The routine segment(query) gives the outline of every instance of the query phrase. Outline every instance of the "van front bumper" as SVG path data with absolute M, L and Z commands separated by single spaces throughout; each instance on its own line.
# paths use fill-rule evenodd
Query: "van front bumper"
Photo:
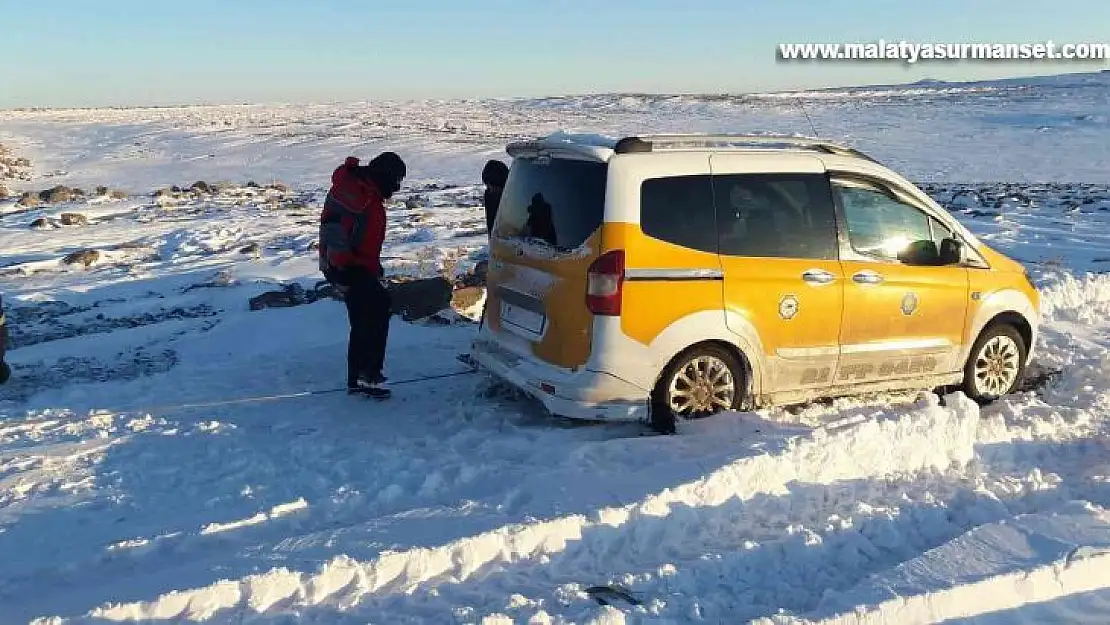
M 471 356 L 480 368 L 539 401 L 552 415 L 579 420 L 619 422 L 647 421 L 649 407 L 649 392 L 611 374 L 583 369 L 573 371 L 557 368 L 530 357 L 513 352 L 498 344 L 495 339 L 483 337 L 472 342 Z

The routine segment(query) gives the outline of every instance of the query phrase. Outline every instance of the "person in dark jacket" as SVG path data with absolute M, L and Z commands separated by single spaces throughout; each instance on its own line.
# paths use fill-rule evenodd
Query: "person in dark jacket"
M 509 168 L 502 162 L 498 160 L 489 160 L 485 165 L 482 172 L 482 180 L 486 187 L 483 198 L 486 216 L 488 234 L 492 234 L 492 229 L 509 172 Z
M 481 178 L 486 187 L 483 196 L 483 201 L 487 225 L 487 235 L 490 247 L 492 249 L 492 232 L 502 195 L 509 173 L 509 168 L 502 161 L 491 159 L 485 164 L 481 173 Z M 486 310 L 484 303 L 479 323 L 479 329 L 484 323 Z
M 3 308 L 2 296 L 0 296 L 0 385 L 5 383 L 11 378 L 11 368 L 5 361 L 6 349 L 6 345 L 8 338 L 8 331 L 6 323 L 6 319 Z
M 357 158 L 349 157 L 332 173 L 332 185 L 326 197 L 320 220 L 319 256 L 320 268 L 326 279 L 343 292 L 348 314 L 350 329 L 348 352 L 347 390 L 350 394 L 361 393 L 380 398 L 388 397 L 390 392 L 381 386 L 386 380 L 383 371 L 391 310 L 391 298 L 383 279 L 384 275 L 380 257 L 385 235 L 386 219 L 384 202 L 398 190 L 407 173 L 405 164 L 396 153 L 385 152 L 361 167 Z

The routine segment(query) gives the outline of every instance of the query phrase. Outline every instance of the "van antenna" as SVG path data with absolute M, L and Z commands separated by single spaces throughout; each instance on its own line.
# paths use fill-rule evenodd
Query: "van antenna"
M 800 98 L 795 98 L 795 101 L 803 113 L 815 137 L 819 138 L 819 134 L 817 130 L 803 104 Z

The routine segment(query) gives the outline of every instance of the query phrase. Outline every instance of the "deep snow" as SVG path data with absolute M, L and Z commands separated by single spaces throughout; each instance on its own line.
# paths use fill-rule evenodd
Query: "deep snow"
M 905 395 L 852 398 L 683 423 L 678 437 L 642 437 L 636 425 L 581 425 L 555 421 L 525 401 L 494 392 L 455 360 L 476 330 L 466 323 L 393 323 L 387 368 L 392 381 L 450 375 L 395 387 L 395 399 L 379 405 L 340 394 L 302 395 L 342 385 L 345 317 L 342 305 L 329 299 L 290 309 L 247 310 L 248 298 L 290 280 L 309 288 L 318 278 L 310 243 L 327 173 L 343 156 L 397 146 L 417 174 L 391 208 L 387 271 L 415 275 L 463 271 L 483 252 L 477 171 L 509 136 L 558 129 L 616 134 L 627 128 L 808 132 L 794 102 L 780 95 L 738 98 L 603 96 L 511 102 L 0 112 L 0 142 L 34 159 L 34 179 L 11 187 L 38 190 L 56 184 L 122 187 L 137 195 L 25 210 L 0 200 L 0 288 L 13 326 L 15 378 L 0 393 L 0 623 L 207 622 L 435 622 L 610 623 L 633 622 L 899 623 L 1102 622 L 1110 612 L 1110 374 L 1110 190 L 1106 108 L 1110 79 L 1103 75 L 993 83 L 831 91 L 802 96 L 816 123 L 900 168 L 991 244 L 1026 263 L 1042 288 L 1045 318 L 1038 363 L 1063 374 L 981 410 L 961 396 Z M 236 182 L 215 195 L 177 201 L 149 197 L 153 189 L 200 180 Z M 610 582 L 627 587 L 637 602 L 600 606 L 586 590 Z M 31 221 L 79 211 L 90 224 L 29 229 Z M 86 247 L 101 252 L 89 268 L 62 265 L 59 258 Z M 265 188 L 277 179 L 294 189 Z

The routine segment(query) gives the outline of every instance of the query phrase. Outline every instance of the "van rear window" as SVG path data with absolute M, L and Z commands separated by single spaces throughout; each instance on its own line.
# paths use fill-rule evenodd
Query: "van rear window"
M 581 246 L 602 223 L 603 218 L 607 173 L 607 163 L 562 159 L 552 159 L 546 162 L 520 158 L 514 161 L 504 190 L 496 219 L 495 232 L 501 239 L 518 239 L 549 246 L 562 251 L 569 251 Z

